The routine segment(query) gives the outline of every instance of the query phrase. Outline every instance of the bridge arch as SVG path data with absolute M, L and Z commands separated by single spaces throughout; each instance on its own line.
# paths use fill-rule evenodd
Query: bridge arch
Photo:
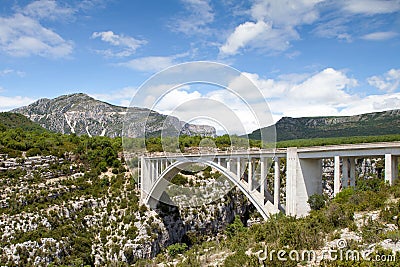
M 241 181 L 239 177 L 234 173 L 223 166 L 211 160 L 203 159 L 192 161 L 187 160 L 183 161 L 175 161 L 170 165 L 163 171 L 161 173 L 154 182 L 152 186 L 145 199 L 145 203 L 149 205 L 154 208 L 169 184 L 169 181 L 185 167 L 195 163 L 200 163 L 213 168 L 217 170 L 228 179 L 241 190 L 250 201 L 255 207 L 265 220 L 272 214 L 278 213 L 279 211 L 273 204 L 272 202 L 267 199 L 265 204 L 264 194 L 263 195 L 255 189 L 251 191 L 246 183 Z

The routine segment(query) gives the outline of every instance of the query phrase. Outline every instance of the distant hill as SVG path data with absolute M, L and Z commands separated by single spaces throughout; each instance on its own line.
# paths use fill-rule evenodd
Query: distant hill
M 26 117 L 24 115 L 15 113 L 7 112 L 1 112 L 0 115 L 0 129 L 20 128 L 27 131 L 46 131 L 46 129 L 45 129 L 38 124 L 34 122 L 33 122 Z
M 400 110 L 389 110 L 391 111 L 377 112 L 351 116 L 338 116 L 316 117 L 305 117 L 299 118 L 283 117 L 275 124 L 276 128 L 277 141 L 300 139 L 338 137 L 361 136 L 369 136 L 395 134 L 400 134 Z M 260 128 L 248 135 L 250 139 L 260 140 L 260 131 Z M 268 127 L 261 129 L 265 131 Z
M 90 136 L 103 136 L 114 137 L 121 136 L 123 124 L 126 114 L 130 120 L 129 133 L 130 137 L 142 137 L 141 130 L 146 124 L 146 134 L 150 136 L 160 135 L 161 130 L 168 134 L 173 134 L 180 130 L 182 134 L 213 136 L 216 132 L 215 128 L 209 126 L 188 124 L 175 117 L 170 117 L 151 110 L 150 114 L 148 109 L 132 107 L 128 111 L 126 107 L 117 106 L 97 100 L 85 94 L 80 93 L 76 94 L 65 95 L 52 99 L 41 99 L 27 106 L 12 110 L 12 112 L 21 114 L 45 128 L 52 131 L 66 134 L 75 133 L 79 135 L 86 134 Z

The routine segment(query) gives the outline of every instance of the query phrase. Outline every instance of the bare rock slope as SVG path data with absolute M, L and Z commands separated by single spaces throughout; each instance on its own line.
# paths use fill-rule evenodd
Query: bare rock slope
M 212 136 L 216 134 L 215 128 L 205 125 L 194 125 L 183 122 L 177 118 L 168 116 L 142 108 L 131 107 L 128 109 L 124 107 L 112 105 L 108 103 L 97 100 L 85 94 L 79 93 L 77 94 L 64 95 L 53 99 L 41 99 L 27 106 L 15 109 L 11 112 L 19 113 L 24 115 L 33 121 L 38 123 L 43 127 L 51 131 L 68 134 L 73 133 L 80 135 L 117 137 L 121 136 L 124 120 L 129 122 L 129 128 L 128 132 L 130 137 L 143 137 L 143 126 L 146 125 L 146 135 L 151 136 L 159 135 L 163 131 L 169 135 L 174 135 L 180 133 L 190 135 L 195 135 Z

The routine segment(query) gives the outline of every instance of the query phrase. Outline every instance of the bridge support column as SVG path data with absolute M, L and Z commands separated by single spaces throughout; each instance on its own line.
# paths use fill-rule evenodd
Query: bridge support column
M 340 169 L 340 158 L 339 156 L 335 156 L 334 159 L 334 193 L 333 191 L 334 196 L 338 193 L 340 192 L 340 178 L 341 174 Z
M 237 159 L 237 167 L 236 174 L 239 182 L 241 179 L 241 158 L 237 158 L 236 161 Z
M 261 171 L 260 178 L 260 192 L 262 195 L 263 199 L 265 199 L 265 182 L 266 178 L 265 169 L 265 158 L 260 157 L 260 173 Z
M 350 184 L 350 187 L 355 187 L 356 177 L 356 159 L 352 157 L 350 159 L 350 182 L 349 180 Z
M 314 194 L 322 194 L 322 165 L 320 159 L 301 159 L 298 157 L 297 148 L 287 148 L 287 178 L 286 209 L 286 214 L 293 216 L 306 216 L 310 210 L 309 204 L 307 202 L 309 197 Z
M 140 184 L 141 200 L 147 199 L 146 198 L 151 187 L 152 186 L 151 175 L 152 174 L 151 169 L 150 162 L 143 157 L 141 157 L 141 161 L 140 166 L 141 166 L 140 175 L 141 175 L 140 180 L 141 181 Z
M 274 159 L 274 205 L 277 210 L 279 210 L 280 200 L 280 158 L 276 157 Z
M 349 186 L 355 187 L 355 159 L 352 157 L 343 157 L 342 162 L 342 188 L 346 188 Z
M 393 154 L 385 154 L 385 182 L 388 182 L 391 186 L 394 182 L 398 177 L 398 161 L 397 157 L 392 155 Z
M 248 182 L 249 192 L 253 191 L 252 190 L 253 174 L 253 167 L 252 160 L 251 157 L 248 163 Z
M 345 188 L 347 188 L 349 184 L 349 170 L 350 164 L 349 159 L 348 157 L 344 157 L 343 159 L 342 157 L 342 177 L 341 181 L 342 189 Z

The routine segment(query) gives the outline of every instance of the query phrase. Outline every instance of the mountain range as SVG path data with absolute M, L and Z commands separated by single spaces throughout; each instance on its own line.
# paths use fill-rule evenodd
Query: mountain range
M 161 129 L 165 135 L 173 135 L 177 133 L 191 135 L 214 136 L 216 132 L 215 128 L 210 126 L 189 124 L 181 121 L 177 117 L 167 116 L 144 108 L 130 107 L 128 108 L 114 105 L 97 100 L 85 94 L 79 93 L 77 94 L 64 95 L 53 99 L 40 99 L 30 105 L 12 110 L 11 112 L 21 114 L 48 130 L 65 134 L 75 133 L 79 135 L 86 134 L 90 136 L 101 136 L 116 137 L 121 136 L 124 122 L 125 121 L 129 122 L 129 126 L 124 130 L 129 133 L 129 137 L 144 137 L 143 128 L 146 124 L 146 136 L 156 136 L 161 134 Z
M 15 109 L 10 112 L 21 114 L 48 130 L 67 134 L 74 133 L 80 135 L 117 137 L 121 135 L 124 121 L 130 121 L 127 131 L 130 137 L 143 137 L 143 129 L 146 125 L 146 136 L 159 136 L 162 130 L 163 134 L 170 135 L 182 134 L 191 135 L 216 136 L 216 129 L 210 126 L 189 124 L 181 121 L 177 117 L 168 116 L 143 108 L 117 106 L 97 100 L 85 94 L 79 93 L 75 94 L 65 95 L 52 99 L 41 99 L 27 106 Z M 299 118 L 283 117 L 275 124 L 277 141 L 302 139 L 356 136 L 368 136 L 394 134 L 400 134 L 400 109 L 387 111 L 370 113 L 350 116 L 303 117 Z M 252 132 L 247 136 L 251 139 L 259 140 L 261 131 L 270 130 L 270 126 Z M 20 117 L 2 118 L 3 123 L 8 124 L 17 119 L 30 127 L 35 128 Z
M 275 124 L 277 141 L 293 140 L 298 139 L 324 138 L 337 137 L 362 136 L 372 136 L 394 134 L 400 134 L 400 109 L 386 111 L 369 113 L 350 116 L 337 116 L 315 117 L 303 117 L 299 118 L 283 117 Z M 268 130 L 268 126 L 254 131 L 247 136 L 251 139 L 260 140 L 261 131 Z

